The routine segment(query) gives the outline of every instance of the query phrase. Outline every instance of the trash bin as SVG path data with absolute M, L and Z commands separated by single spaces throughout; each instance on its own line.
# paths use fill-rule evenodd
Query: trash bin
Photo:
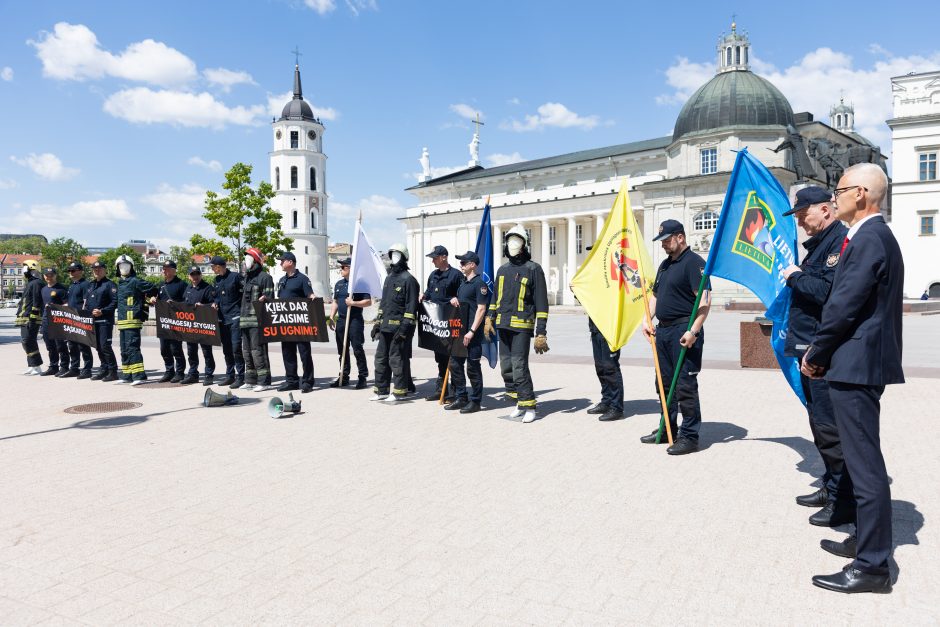
M 777 368 L 778 364 L 770 343 L 772 328 L 772 322 L 764 317 L 757 317 L 753 322 L 744 321 L 740 322 L 740 363 L 742 368 Z

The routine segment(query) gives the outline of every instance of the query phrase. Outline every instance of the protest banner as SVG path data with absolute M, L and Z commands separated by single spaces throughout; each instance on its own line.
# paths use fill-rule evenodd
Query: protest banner
M 283 342 L 329 342 L 325 318 L 323 299 L 318 297 L 314 299 L 277 299 L 270 301 L 254 303 L 262 343 Z
M 170 301 L 156 301 L 156 318 L 157 336 L 163 339 L 176 340 L 193 343 L 221 346 L 221 339 L 219 329 L 219 322 L 217 310 L 210 306 L 205 305 L 199 306 Z
M 82 344 L 92 347 L 97 347 L 94 326 L 94 319 L 90 316 L 83 316 L 71 307 L 49 304 L 48 321 L 46 332 L 50 339 L 68 341 Z
M 466 357 L 468 351 L 462 342 L 464 332 L 459 308 L 449 304 L 440 304 L 428 301 L 419 302 L 418 347 L 458 357 Z

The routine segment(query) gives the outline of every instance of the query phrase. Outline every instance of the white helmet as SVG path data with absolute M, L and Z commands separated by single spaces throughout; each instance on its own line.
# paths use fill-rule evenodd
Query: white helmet
M 526 231 L 523 226 L 518 224 L 507 232 L 504 239 L 505 245 L 505 254 L 510 257 L 514 257 L 524 252 L 529 250 L 529 241 Z
M 129 263 L 133 269 L 133 259 L 129 256 L 125 254 L 121 254 L 115 261 L 115 268 L 118 268 L 121 263 Z
M 530 244 L 528 237 L 527 230 L 520 224 L 518 224 L 507 232 L 505 237 L 507 241 L 510 236 L 514 235 L 522 238 L 524 242 L 526 247 L 528 248 Z
M 405 245 L 400 243 L 396 243 L 389 247 L 388 251 L 389 257 L 394 250 L 400 253 L 405 261 L 409 261 L 409 254 L 408 249 Z

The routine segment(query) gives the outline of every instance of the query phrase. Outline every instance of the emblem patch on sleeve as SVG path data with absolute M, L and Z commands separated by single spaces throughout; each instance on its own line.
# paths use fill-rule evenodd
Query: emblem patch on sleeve
M 831 268 L 837 265 L 840 258 L 840 253 L 833 253 L 828 256 L 826 262 L 827 267 Z

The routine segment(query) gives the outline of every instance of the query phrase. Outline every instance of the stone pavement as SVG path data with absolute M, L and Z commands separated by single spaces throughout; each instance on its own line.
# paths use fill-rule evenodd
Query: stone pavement
M 508 407 L 497 400 L 498 373 L 486 369 L 486 412 L 455 417 L 424 400 L 387 408 L 366 401 L 370 393 L 325 388 L 336 366 L 324 345 L 315 357 L 319 388 L 301 397 L 305 413 L 282 420 L 269 419 L 265 406 L 274 393 L 243 393 L 240 406 L 208 409 L 199 406 L 205 387 L 163 388 L 20 376 L 25 358 L 10 329 L 0 332 L 0 380 L 5 381 L 0 419 L 0 624 L 53 624 L 497 624 L 937 624 L 940 619 L 940 529 L 929 523 L 940 518 L 939 458 L 921 426 L 935 421 L 936 379 L 922 378 L 889 388 L 883 400 L 882 441 L 893 482 L 896 585 L 892 595 L 841 596 L 811 586 L 812 574 L 837 572 L 848 561 L 822 552 L 818 540 L 844 535 L 805 522 L 812 510 L 794 505 L 793 496 L 811 491 L 821 466 L 810 441 L 805 414 L 777 372 L 707 369 L 702 373 L 703 451 L 679 459 L 638 441 L 658 420 L 650 367 L 625 366 L 627 420 L 602 424 L 583 412 L 599 393 L 593 369 L 582 357 L 531 358 L 543 418 L 529 425 L 499 419 Z M 127 400 L 142 403 L 135 411 L 80 416 L 62 410 L 81 403 Z M 417 377 L 435 372 L 433 362 L 419 349 L 413 367 Z M 161 363 L 154 342 L 144 342 L 145 363 L 152 369 Z

